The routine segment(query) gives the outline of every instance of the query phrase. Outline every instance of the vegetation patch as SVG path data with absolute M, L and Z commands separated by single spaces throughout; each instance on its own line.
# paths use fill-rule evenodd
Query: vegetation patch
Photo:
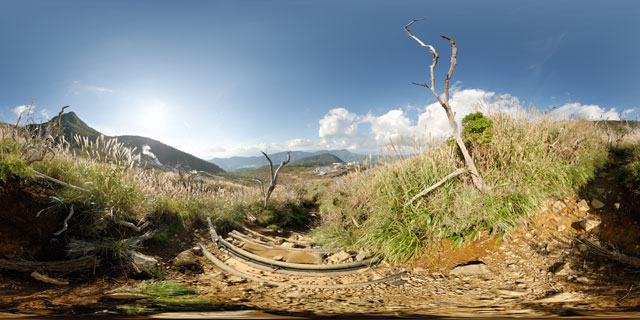
M 582 121 L 551 122 L 544 119 L 515 118 L 504 114 L 499 114 L 486 118 L 479 113 L 467 118 L 465 136 L 479 171 L 490 189 L 483 193 L 473 186 L 468 175 L 462 175 L 446 182 L 423 197 L 408 205 L 409 199 L 465 164 L 454 144 L 443 144 L 410 158 L 351 174 L 339 181 L 322 201 L 321 210 L 326 225 L 315 233 L 316 239 L 325 245 L 352 249 L 367 248 L 378 252 L 390 261 L 399 261 L 424 254 L 429 245 L 440 239 L 452 239 L 457 246 L 476 238 L 480 233 L 487 232 L 499 237 L 539 210 L 543 203 L 550 197 L 563 197 L 574 192 L 594 177 L 596 171 L 606 163 L 608 155 L 606 143 L 601 133 L 592 122 Z
M 198 311 L 217 310 L 221 307 L 220 303 L 204 298 L 196 294 L 194 290 L 185 284 L 171 281 L 144 281 L 135 288 L 131 289 L 118 290 L 118 292 L 142 294 L 150 297 L 145 300 L 140 300 L 133 304 L 120 305 L 116 307 L 116 311 L 127 314 L 142 314 L 163 311 Z

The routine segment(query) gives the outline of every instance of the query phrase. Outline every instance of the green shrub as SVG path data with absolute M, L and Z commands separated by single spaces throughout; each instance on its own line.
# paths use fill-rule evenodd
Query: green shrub
M 466 144 L 473 144 L 490 143 L 492 135 L 492 120 L 486 117 L 480 112 L 479 112 L 469 114 L 462 119 L 462 124 L 463 128 L 462 133 L 463 139 Z

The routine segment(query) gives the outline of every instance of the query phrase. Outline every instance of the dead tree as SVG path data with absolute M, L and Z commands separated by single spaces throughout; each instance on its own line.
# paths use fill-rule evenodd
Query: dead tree
M 270 177 L 271 181 L 269 187 L 265 190 L 263 181 L 257 178 L 253 179 L 260 184 L 263 197 L 263 208 L 267 207 L 271 194 L 276 187 L 278 175 L 280 171 L 284 166 L 290 162 L 290 151 L 287 152 L 286 160 L 281 162 L 280 166 L 274 171 L 273 162 L 266 153 L 261 151 L 261 153 L 265 156 L 269 163 L 270 169 Z
M 420 46 L 428 48 L 434 57 L 430 66 L 430 85 L 423 83 L 413 83 L 413 84 L 425 87 L 431 91 L 445 111 L 453 132 L 454 138 L 464 158 L 465 163 L 468 169 L 471 174 L 472 180 L 477 189 L 483 192 L 487 190 L 486 186 L 474 163 L 474 162 L 463 141 L 455 118 L 449 103 L 449 85 L 451 77 L 456 65 L 457 48 L 453 39 L 443 35 L 440 36 L 448 41 L 452 49 L 451 64 L 444 83 L 444 97 L 442 97 L 435 91 L 435 79 L 434 70 L 437 64 L 439 56 L 436 50 L 432 45 L 426 44 L 417 37 L 412 34 L 408 28 L 414 23 L 424 19 L 414 19 L 403 28 L 408 34 L 412 38 L 420 44 Z M 409 205 L 416 198 L 414 198 L 406 204 Z M 452 178 L 458 175 L 449 175 L 448 178 Z M 443 183 L 445 181 L 439 181 L 438 185 Z M 429 191 L 419 193 L 423 195 Z M 430 191 L 428 187 L 426 190 Z

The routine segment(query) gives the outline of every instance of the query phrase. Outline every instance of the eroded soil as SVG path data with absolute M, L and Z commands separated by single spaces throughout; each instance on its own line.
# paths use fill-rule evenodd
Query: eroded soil
M 597 179 L 580 193 L 590 203 L 587 211 L 580 210 L 578 203 L 584 198 L 555 199 L 526 225 L 520 227 L 500 242 L 486 236 L 457 250 L 451 250 L 451 243 L 444 241 L 438 244 L 430 256 L 403 266 L 392 267 L 384 264 L 352 274 L 329 277 L 299 277 L 255 269 L 217 251 L 209 239 L 207 229 L 196 231 L 192 238 L 179 240 L 167 246 L 182 250 L 201 242 L 231 265 L 241 270 L 268 279 L 291 282 L 292 286 L 278 287 L 246 280 L 226 274 L 203 257 L 199 257 L 200 266 L 189 268 L 171 266 L 170 259 L 164 259 L 162 267 L 167 279 L 188 284 L 200 295 L 220 302 L 220 309 L 257 309 L 281 316 L 390 316 L 511 317 L 591 316 L 610 317 L 640 317 L 640 278 L 638 269 L 595 254 L 583 246 L 579 239 L 589 239 L 609 248 L 609 243 L 630 256 L 640 256 L 639 239 L 638 209 L 631 205 L 636 200 L 617 186 L 617 167 L 602 172 Z M 140 280 L 108 277 L 79 279 L 68 286 L 61 287 L 38 283 L 23 275 L 3 272 L 0 284 L 0 311 L 31 313 L 109 313 L 115 304 L 125 303 L 106 300 L 104 294 L 117 288 L 134 287 Z M 331 284 L 365 281 L 386 276 L 401 271 L 408 271 L 401 279 L 365 287 L 344 289 L 298 288 L 295 283 Z M 451 275 L 452 268 L 473 261 L 480 261 L 486 265 L 488 273 Z M 589 232 L 580 223 L 587 219 L 602 222 Z M 592 200 L 599 200 L 605 205 L 601 208 L 595 208 Z

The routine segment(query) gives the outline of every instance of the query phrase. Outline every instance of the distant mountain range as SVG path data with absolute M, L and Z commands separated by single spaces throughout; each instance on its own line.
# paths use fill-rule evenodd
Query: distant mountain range
M 162 164 L 174 167 L 180 165 L 182 168 L 208 172 L 213 174 L 225 172 L 224 170 L 215 164 L 196 157 L 192 155 L 167 145 L 161 142 L 147 137 L 135 136 L 121 136 L 109 137 L 105 135 L 106 138 L 117 138 L 119 142 L 131 147 L 136 147 L 138 151 L 142 150 L 144 145 L 148 145 L 151 151 Z M 73 112 L 69 112 L 61 115 L 61 122 L 63 133 L 67 142 L 73 142 L 73 135 L 78 135 L 88 137 L 91 141 L 103 134 L 88 125 L 83 121 Z M 57 116 L 52 119 L 48 122 L 55 124 L 57 121 Z
M 361 162 L 369 158 L 367 155 L 359 154 L 344 150 L 325 150 L 306 152 L 308 151 L 291 151 L 291 165 L 295 165 L 297 161 L 307 158 L 322 155 L 319 159 L 307 159 L 306 161 L 319 163 L 326 159 L 326 164 L 322 163 L 316 165 L 324 165 L 334 162 L 351 162 L 356 161 Z M 250 157 L 215 158 L 208 160 L 227 171 L 248 171 L 253 170 L 268 164 L 268 162 L 262 154 L 258 156 Z M 268 155 L 274 163 L 274 165 L 278 165 L 282 161 L 286 160 L 286 152 L 280 152 Z M 328 159 L 331 155 L 336 158 Z M 328 156 L 323 154 L 328 154 Z
M 294 162 L 289 166 L 304 167 L 327 166 L 336 163 L 344 163 L 344 161 L 338 157 L 332 154 L 328 153 L 324 153 L 316 155 L 302 158 Z

